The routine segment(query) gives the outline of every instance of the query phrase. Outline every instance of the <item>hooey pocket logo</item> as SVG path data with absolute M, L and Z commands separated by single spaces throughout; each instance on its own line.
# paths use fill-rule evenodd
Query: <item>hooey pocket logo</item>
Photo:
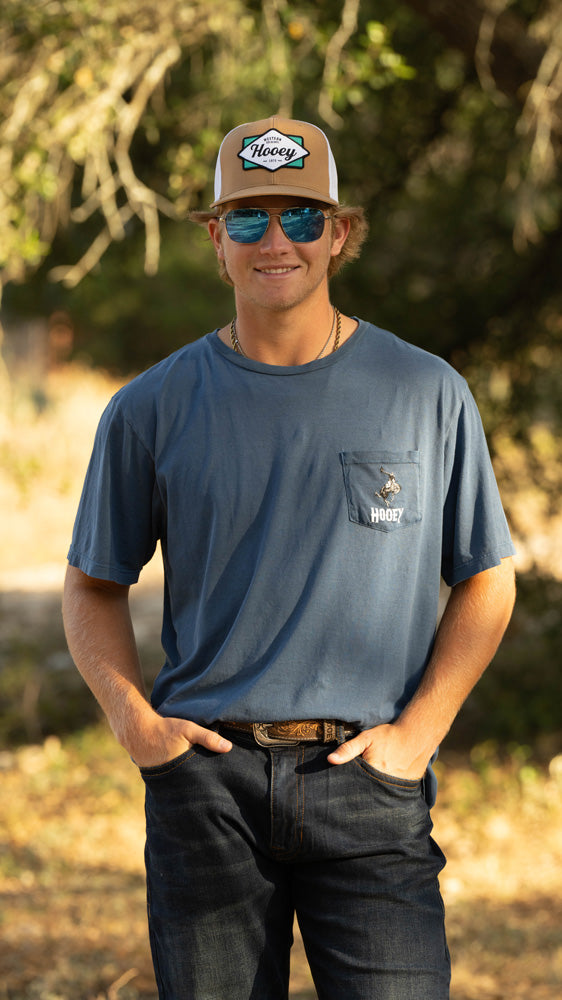
M 419 508 L 420 476 L 420 459 L 418 450 L 401 453 L 357 451 L 341 453 L 349 519 L 358 524 L 385 532 L 389 532 L 412 525 L 420 521 L 422 516 Z

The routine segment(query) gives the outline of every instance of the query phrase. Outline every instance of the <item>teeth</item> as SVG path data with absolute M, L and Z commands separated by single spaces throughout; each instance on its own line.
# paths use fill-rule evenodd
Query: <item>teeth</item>
M 278 268 L 263 268 L 259 269 L 264 273 L 271 274 L 278 274 L 287 273 L 293 270 L 293 267 L 280 267 Z

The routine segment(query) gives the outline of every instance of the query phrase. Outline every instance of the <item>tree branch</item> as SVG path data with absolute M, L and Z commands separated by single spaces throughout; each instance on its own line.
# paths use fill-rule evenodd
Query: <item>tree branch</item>
M 504 0 L 500 0 L 499 5 L 491 0 L 487 3 L 480 0 L 403 0 L 406 4 L 427 20 L 445 39 L 453 47 L 463 52 L 471 59 L 476 60 L 479 45 L 482 41 L 483 22 L 492 18 L 493 24 L 493 33 L 487 44 L 490 76 L 498 90 L 520 103 L 525 99 L 521 90 L 535 78 L 545 52 L 544 42 L 531 36 L 524 21 L 512 11 L 507 9 Z
M 343 49 L 356 29 L 360 0 L 345 0 L 342 12 L 340 25 L 330 40 L 326 52 L 322 82 L 318 105 L 319 112 L 323 119 L 333 128 L 341 128 L 344 120 L 335 111 L 333 107 L 333 91 L 337 78 L 340 60 Z

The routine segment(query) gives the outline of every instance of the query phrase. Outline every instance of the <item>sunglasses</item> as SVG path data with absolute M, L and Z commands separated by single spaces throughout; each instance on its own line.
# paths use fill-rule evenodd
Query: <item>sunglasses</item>
M 308 243 L 316 241 L 322 236 L 326 219 L 331 217 L 319 208 L 305 206 L 289 208 L 279 212 L 273 212 L 260 208 L 248 208 L 234 209 L 219 217 L 219 221 L 224 221 L 230 239 L 240 244 L 250 244 L 259 242 L 265 234 L 272 216 L 279 217 L 283 232 L 290 241 L 297 243 Z

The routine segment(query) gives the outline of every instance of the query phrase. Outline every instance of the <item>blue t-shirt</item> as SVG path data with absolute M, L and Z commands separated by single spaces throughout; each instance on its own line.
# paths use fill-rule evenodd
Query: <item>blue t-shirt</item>
M 443 361 L 363 321 L 337 352 L 300 367 L 271 366 L 242 357 L 220 342 L 216 331 L 182 349 L 132 381 L 111 400 L 100 423 L 69 553 L 69 562 L 91 576 L 131 585 L 161 540 L 165 574 L 162 641 L 166 657 L 151 698 L 159 713 L 210 725 L 219 719 L 255 721 L 334 717 L 364 728 L 395 719 L 415 691 L 430 655 L 435 633 L 441 576 L 451 585 L 498 564 L 513 551 L 477 409 L 464 379 Z

